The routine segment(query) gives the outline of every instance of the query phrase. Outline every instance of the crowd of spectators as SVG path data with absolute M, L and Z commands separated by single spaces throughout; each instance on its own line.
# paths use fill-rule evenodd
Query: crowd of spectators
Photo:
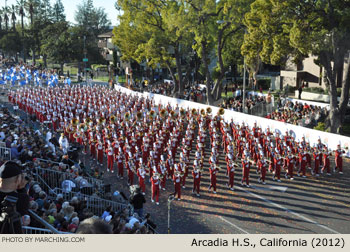
M 270 114 L 267 115 L 266 118 L 288 123 L 305 127 L 312 128 L 317 126 L 318 122 L 323 122 L 328 115 L 328 111 L 326 107 L 322 108 L 322 107 L 310 105 L 306 103 L 294 102 L 284 99 L 277 102 L 278 109 Z
M 0 143 L 2 147 L 9 148 L 11 153 L 11 159 L 21 166 L 31 179 L 26 188 L 28 192 L 29 200 L 27 203 L 21 202 L 20 210 L 22 226 L 28 226 L 38 228 L 45 228 L 45 226 L 35 218 L 32 218 L 29 210 L 35 213 L 45 221 L 61 232 L 76 233 L 81 222 L 92 223 L 97 219 L 110 227 L 111 233 L 142 234 L 153 233 L 149 227 L 155 228 L 154 224 L 150 219 L 149 213 L 145 218 L 140 218 L 136 212 L 130 216 L 130 209 L 127 208 L 117 213 L 113 212 L 110 207 L 100 216 L 89 208 L 88 209 L 86 200 L 74 196 L 67 200 L 67 193 L 80 191 L 86 195 L 90 195 L 94 194 L 95 189 L 85 178 L 85 172 L 83 164 L 74 162 L 60 151 L 58 142 L 54 134 L 49 131 L 39 130 L 34 130 L 24 121 L 19 117 L 10 112 L 5 106 L 0 107 Z M 63 193 L 56 194 L 54 198 L 45 186 L 40 184 L 37 180 L 33 179 L 38 168 L 51 170 L 59 172 L 62 176 L 56 179 L 61 188 Z M 5 159 L 0 159 L 0 166 L 5 163 Z M 81 229 L 80 233 L 86 232 Z
M 220 107 L 234 111 L 239 112 L 243 112 L 243 95 L 237 95 L 239 96 L 229 98 L 224 100 L 220 106 Z M 248 109 L 248 110 L 259 104 L 266 104 L 266 97 L 258 94 L 251 94 L 247 93 L 246 96 L 245 102 L 246 110 Z

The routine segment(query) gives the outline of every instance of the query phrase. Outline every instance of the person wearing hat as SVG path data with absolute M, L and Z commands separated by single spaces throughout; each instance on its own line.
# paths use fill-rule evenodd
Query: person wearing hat
M 249 154 L 247 150 L 245 150 L 244 153 L 242 161 L 242 166 L 243 170 L 241 183 L 242 187 L 244 182 L 245 182 L 247 187 L 251 187 L 249 185 L 249 177 L 250 167 L 251 165 L 249 159 L 248 161 Z
M 337 150 L 335 150 L 335 165 L 336 165 L 334 169 L 334 173 L 337 169 L 339 173 L 339 174 L 343 174 L 343 169 L 342 171 L 343 165 L 342 155 L 346 152 L 343 150 L 341 150 L 341 146 L 338 144 L 337 146 Z
M 210 170 L 210 186 L 208 187 L 208 191 L 211 192 L 211 188 L 213 188 L 213 193 L 216 194 L 216 175 L 219 170 L 218 166 L 214 163 L 210 163 L 209 172 Z
M 295 159 L 296 160 L 295 156 L 292 155 L 290 147 L 288 147 L 287 151 L 287 155 L 285 159 L 286 160 L 287 174 L 286 172 L 285 176 L 288 180 L 289 177 L 291 181 L 292 180 L 295 178 L 293 178 L 294 164 L 296 163 Z
M 151 201 L 154 202 L 154 198 L 156 198 L 156 204 L 159 205 L 159 198 L 160 190 L 159 188 L 160 184 L 160 180 L 159 175 L 156 171 L 151 178 L 151 182 L 152 186 L 151 188 L 152 190 L 152 194 Z
M 311 173 L 313 174 L 311 175 L 319 176 L 320 159 L 319 150 L 317 147 L 318 146 L 314 146 L 313 156 L 314 160 L 314 168 Z
M 22 216 L 28 214 L 29 204 L 29 196 L 25 188 L 29 180 L 26 178 L 26 174 L 22 173 L 22 169 L 16 162 L 12 161 L 6 161 L 0 168 L 0 203 L 4 201 L 5 197 L 12 196 L 18 198 L 16 205 L 16 209 Z M 1 207 L 0 210 L 1 212 Z
M 281 167 L 283 163 L 281 156 L 278 151 L 276 147 L 274 158 L 274 172 L 273 179 L 274 181 L 277 177 L 277 179 L 278 182 L 281 182 L 280 177 Z
M 307 159 L 306 152 L 303 148 L 302 144 L 300 144 L 299 157 L 299 161 L 300 167 L 297 174 L 299 177 L 301 172 L 302 173 L 302 177 L 306 178 L 306 171 Z
M 193 177 L 193 188 L 192 192 L 195 193 L 195 191 L 197 192 L 196 194 L 199 198 L 200 194 L 199 195 L 200 190 L 200 183 L 201 175 L 200 166 L 197 160 L 194 160 L 193 167 L 192 175 Z
M 181 185 L 182 179 L 183 179 L 180 171 L 176 171 L 173 176 L 173 180 L 175 189 L 174 196 L 175 197 L 177 193 L 177 199 L 180 200 L 181 200 Z
M 332 175 L 331 174 L 330 167 L 330 161 L 329 156 L 333 155 L 329 151 L 327 147 L 328 146 L 324 146 L 323 159 L 323 167 L 321 171 L 322 174 L 325 170 L 326 171 L 328 176 Z

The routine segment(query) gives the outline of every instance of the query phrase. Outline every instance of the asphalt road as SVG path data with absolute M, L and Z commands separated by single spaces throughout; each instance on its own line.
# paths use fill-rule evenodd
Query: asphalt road
M 217 194 L 208 192 L 209 181 L 208 163 L 204 167 L 201 183 L 201 196 L 197 197 L 192 192 L 193 181 L 190 176 L 186 182 L 186 188 L 182 190 L 182 201 L 175 200 L 171 202 L 170 211 L 170 232 L 178 234 L 290 234 L 296 233 L 319 234 L 350 233 L 350 177 L 350 162 L 346 160 L 344 166 L 344 175 L 334 174 L 330 176 L 313 177 L 308 170 L 307 178 L 297 177 L 292 181 L 286 179 L 282 176 L 282 182 L 272 181 L 272 174 L 267 175 L 266 185 L 259 184 L 255 166 L 251 170 L 251 188 L 240 186 L 241 175 L 241 168 L 236 169 L 235 180 L 235 191 L 229 190 L 226 185 L 228 179 L 225 175 L 226 166 L 223 155 L 220 156 L 220 164 L 223 169 L 219 172 L 217 186 Z M 172 181 L 166 181 L 166 191 L 161 191 L 159 207 L 150 201 L 151 189 L 150 183 L 146 184 L 146 199 L 145 212 L 149 212 L 158 226 L 156 230 L 160 233 L 168 233 L 168 195 L 175 191 Z M 114 174 L 106 173 L 106 181 L 112 184 L 113 188 L 127 192 L 126 180 L 118 180 Z M 190 161 L 194 159 L 194 151 L 192 151 Z

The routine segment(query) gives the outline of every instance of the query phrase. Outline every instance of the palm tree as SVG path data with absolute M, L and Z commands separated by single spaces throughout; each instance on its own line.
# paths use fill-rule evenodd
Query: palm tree
M 2 10 L 3 15 L 5 23 L 5 29 L 7 32 L 8 28 L 8 24 L 9 18 L 7 14 L 8 14 L 8 7 L 3 7 Z
M 22 35 L 22 47 L 23 45 L 22 52 L 22 57 L 24 62 L 26 62 L 26 60 L 25 46 L 24 41 L 25 43 L 24 35 L 24 18 L 25 14 L 24 9 L 25 0 L 17 0 L 17 6 L 18 12 L 21 17 L 21 21 Z
M 15 28 L 16 21 L 17 17 L 16 19 L 15 7 L 16 6 L 12 5 L 12 12 L 11 16 L 12 24 L 13 31 L 16 31 L 16 26 Z
M 2 30 L 2 16 L 3 12 L 1 8 L 0 10 L 0 33 Z
M 29 12 L 31 24 L 32 38 L 33 43 L 32 52 L 32 58 L 34 65 L 36 61 L 35 58 L 35 42 L 34 25 L 34 12 L 35 4 L 36 6 L 35 0 L 26 0 L 28 1 L 24 1 L 24 7 L 26 10 L 28 14 Z

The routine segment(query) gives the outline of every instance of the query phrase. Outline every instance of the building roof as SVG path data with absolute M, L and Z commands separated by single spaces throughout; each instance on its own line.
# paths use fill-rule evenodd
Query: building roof
M 109 32 L 98 35 L 98 38 L 112 38 L 113 37 L 113 33 L 114 32 L 110 31 Z

